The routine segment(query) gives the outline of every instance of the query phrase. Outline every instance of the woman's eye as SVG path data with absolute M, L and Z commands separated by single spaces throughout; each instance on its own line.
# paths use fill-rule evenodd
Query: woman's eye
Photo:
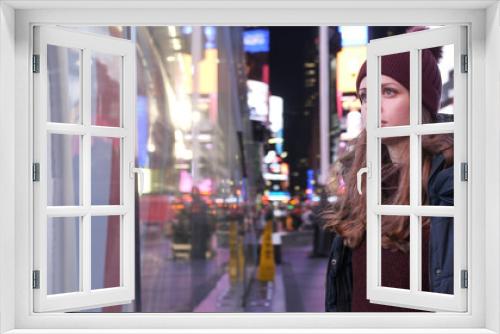
M 384 96 L 388 96 L 391 97 L 395 95 L 396 93 L 396 91 L 390 88 L 383 88 L 383 91 L 382 92 Z
M 359 97 L 361 103 L 364 104 L 366 103 L 366 94 L 360 94 Z

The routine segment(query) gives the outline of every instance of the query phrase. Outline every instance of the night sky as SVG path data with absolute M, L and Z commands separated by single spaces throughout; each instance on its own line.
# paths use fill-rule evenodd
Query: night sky
M 304 103 L 305 99 L 304 88 L 304 62 L 313 45 L 317 32 L 317 27 L 270 27 L 270 86 L 271 94 L 284 98 L 284 150 L 288 152 L 286 160 L 290 166 L 290 191 L 293 192 L 294 186 L 298 184 L 303 189 L 305 185 L 305 171 L 307 164 L 300 160 L 308 157 L 308 153 L 311 134 L 311 115 L 304 115 Z M 301 177 L 294 177 L 294 172 L 301 172 Z

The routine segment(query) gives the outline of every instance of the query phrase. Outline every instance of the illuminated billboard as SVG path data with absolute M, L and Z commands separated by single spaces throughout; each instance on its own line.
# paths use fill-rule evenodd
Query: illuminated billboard
M 269 38 L 269 30 L 265 29 L 256 29 L 244 31 L 243 35 L 244 47 L 244 51 L 250 53 L 269 52 L 270 48 L 269 43 L 270 39 Z
M 353 46 L 349 47 L 344 47 L 341 51 L 337 53 L 337 88 L 339 92 L 346 93 L 352 93 L 356 92 L 356 82 L 357 74 L 361 66 L 366 59 L 366 46 Z
M 273 133 L 279 133 L 283 128 L 283 98 L 276 96 L 272 95 L 269 99 L 269 116 L 270 128 Z
M 364 26 L 340 26 L 339 29 L 342 39 L 342 47 L 354 46 L 365 45 L 368 43 L 368 27 Z
M 251 120 L 263 122 L 267 122 L 268 118 L 269 110 L 269 87 L 266 83 L 254 80 L 247 80 L 247 101 Z

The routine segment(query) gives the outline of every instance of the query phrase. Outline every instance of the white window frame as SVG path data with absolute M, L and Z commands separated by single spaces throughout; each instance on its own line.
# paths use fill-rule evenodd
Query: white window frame
M 452 311 L 463 312 L 467 310 L 467 289 L 461 287 L 461 271 L 467 269 L 467 180 L 461 180 L 461 164 L 467 162 L 467 83 L 470 72 L 462 73 L 461 67 L 462 55 L 467 55 L 467 30 L 465 26 L 451 26 L 394 36 L 371 41 L 368 46 L 367 56 L 368 82 L 368 92 L 377 92 L 369 95 L 367 118 L 367 165 L 369 169 L 367 176 L 367 298 L 373 302 L 387 305 L 407 307 L 430 311 Z M 453 44 L 454 80 L 454 122 L 422 124 L 421 97 L 421 50 Z M 440 216 L 453 218 L 454 260 L 453 295 L 422 291 L 422 229 L 421 220 L 423 216 L 432 217 Z M 421 202 L 422 197 L 421 164 L 421 135 L 452 133 L 454 135 L 454 205 L 445 207 L 425 205 Z M 408 51 L 410 61 L 408 70 L 410 74 L 410 122 L 407 126 L 381 127 L 380 123 L 381 97 L 379 92 L 382 61 L 382 57 Z M 408 290 L 382 286 L 381 217 L 385 215 L 408 216 L 410 226 L 410 277 Z M 408 205 L 383 205 L 381 199 L 381 138 L 407 136 L 410 146 L 410 200 Z
M 34 200 L 34 269 L 39 271 L 39 288 L 34 290 L 34 308 L 35 312 L 54 311 L 69 311 L 130 303 L 134 298 L 134 237 L 135 223 L 134 181 L 135 123 L 135 100 L 136 96 L 135 71 L 135 44 L 129 41 L 113 37 L 73 31 L 59 27 L 35 27 L 34 36 L 34 53 L 40 57 L 39 73 L 33 75 L 34 90 L 34 142 L 33 149 L 35 162 L 39 163 L 39 181 L 33 184 Z M 47 51 L 48 44 L 80 51 L 80 123 L 76 124 L 50 122 L 47 107 L 49 105 Z M 68 217 L 79 218 L 79 291 L 48 295 L 48 258 L 47 221 L 48 217 Z M 79 168 L 80 204 L 72 206 L 47 206 L 48 171 L 47 134 L 80 135 L 80 164 Z M 92 125 L 91 116 L 91 66 L 92 56 L 94 52 L 121 57 L 120 78 L 120 125 L 113 127 Z M 91 228 L 93 216 L 113 216 L 120 216 L 120 245 L 119 286 L 110 288 L 92 290 L 91 285 Z M 91 139 L 100 137 L 115 138 L 120 139 L 120 205 L 91 205 Z
M 0 331 L 18 333 L 58 332 L 71 333 L 107 333 L 128 329 L 128 333 L 147 332 L 146 328 L 171 328 L 162 332 L 181 332 L 180 328 L 191 329 L 188 333 L 333 333 L 348 332 L 379 333 L 395 332 L 420 333 L 500 333 L 500 247 L 498 242 L 500 235 L 500 180 L 498 173 L 500 166 L 500 135 L 498 130 L 500 103 L 500 68 L 497 62 L 500 57 L 500 25 L 498 1 L 366 1 L 360 0 L 283 2 L 276 0 L 262 2 L 242 0 L 237 2 L 185 0 L 181 2 L 135 1 L 44 1 L 3 0 L 0 4 L 0 129 L 0 143 L 2 150 L 0 208 L 3 218 L 0 222 L 1 259 L 0 284 Z M 469 39 L 471 82 L 468 123 L 469 143 L 469 220 L 472 229 L 468 242 L 470 264 L 468 313 L 407 314 L 177 314 L 33 314 L 32 309 L 31 270 L 33 206 L 30 174 L 32 151 L 30 144 L 32 140 L 30 54 L 31 24 L 127 25 L 186 24 L 257 25 L 270 23 L 277 25 L 364 25 L 467 24 L 470 28 Z

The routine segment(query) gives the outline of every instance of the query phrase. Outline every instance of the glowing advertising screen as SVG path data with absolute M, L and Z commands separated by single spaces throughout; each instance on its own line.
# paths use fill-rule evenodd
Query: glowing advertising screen
M 306 193 L 308 198 L 311 199 L 313 198 L 314 194 L 314 172 L 312 169 L 308 169 L 307 172 L 307 182 Z
M 339 28 L 342 38 L 342 47 L 352 46 L 365 45 L 368 43 L 368 28 L 365 26 L 340 26 Z
M 341 51 L 337 53 L 337 89 L 343 93 L 354 93 L 356 90 L 356 84 L 357 74 L 361 66 L 366 59 L 366 46 L 351 46 L 349 47 L 343 47 Z
M 252 53 L 269 52 L 270 48 L 269 43 L 270 39 L 269 38 L 269 30 L 265 29 L 257 29 L 251 30 L 244 31 L 243 35 L 244 47 L 245 52 Z
M 268 118 L 269 110 L 269 87 L 266 83 L 254 80 L 247 80 L 247 87 L 248 91 L 247 96 L 247 101 L 251 120 L 263 122 L 267 122 Z
M 271 95 L 269 99 L 269 116 L 270 128 L 273 133 L 279 133 L 283 128 L 283 98 L 277 96 Z

